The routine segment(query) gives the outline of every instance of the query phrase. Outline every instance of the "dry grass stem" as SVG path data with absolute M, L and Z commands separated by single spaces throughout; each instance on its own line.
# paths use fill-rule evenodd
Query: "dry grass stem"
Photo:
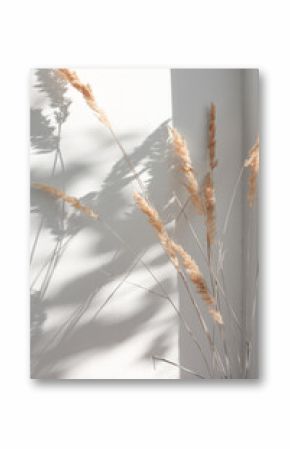
M 204 377 L 195 371 L 189 369 L 175 362 L 174 362 L 162 357 L 152 356 L 152 358 L 155 365 L 155 361 L 161 361 L 176 367 L 180 369 L 180 370 L 191 374 L 201 379 L 205 379 Z
M 170 131 L 174 150 L 179 160 L 181 165 L 181 169 L 185 175 L 186 181 L 186 185 L 187 189 L 190 194 L 190 198 L 196 209 L 199 213 L 203 213 L 202 201 L 200 196 L 198 183 L 194 172 L 188 149 L 186 142 L 180 134 L 175 128 L 171 128 Z
M 78 210 L 87 216 L 91 218 L 98 219 L 99 217 L 92 209 L 87 206 L 84 205 L 75 197 L 67 195 L 62 191 L 54 187 L 47 185 L 48 184 L 33 183 L 32 186 L 35 189 L 40 190 L 49 194 L 54 197 L 54 198 L 63 200 L 66 203 L 70 205 L 74 208 Z
M 204 203 L 206 214 L 207 241 L 211 245 L 214 241 L 216 229 L 215 216 L 215 205 L 216 201 L 212 177 L 210 173 L 208 173 L 205 178 L 203 186 L 203 191 Z
M 213 319 L 222 325 L 223 321 L 221 315 L 213 306 L 215 305 L 215 301 L 209 291 L 203 276 L 202 275 L 198 266 L 188 253 L 184 250 L 182 246 L 175 243 L 169 236 L 157 212 L 138 192 L 134 194 L 135 201 L 140 210 L 148 217 L 150 223 L 156 231 L 162 245 L 178 272 L 179 272 L 179 263 L 178 256 L 179 256 L 186 271 L 189 277 L 195 286 L 202 298 L 208 306 L 208 310 Z
M 209 129 L 209 141 L 208 145 L 209 151 L 209 162 L 211 170 L 212 170 L 216 167 L 218 163 L 216 159 L 216 107 L 214 103 L 212 103 L 211 106 L 210 110 Z
M 248 191 L 248 202 L 250 207 L 252 207 L 253 206 L 256 194 L 257 183 L 257 179 L 259 171 L 259 138 L 258 136 L 256 142 L 252 147 L 249 152 L 249 156 L 244 165 L 249 168 Z
M 81 82 L 76 72 L 65 68 L 57 69 L 57 73 L 69 83 L 77 90 L 82 94 L 86 102 L 91 109 L 96 113 L 98 118 L 100 122 L 106 126 L 106 127 L 111 128 L 110 123 L 106 115 L 103 110 L 99 108 L 97 104 L 93 93 L 91 88 L 89 84 L 85 84 Z

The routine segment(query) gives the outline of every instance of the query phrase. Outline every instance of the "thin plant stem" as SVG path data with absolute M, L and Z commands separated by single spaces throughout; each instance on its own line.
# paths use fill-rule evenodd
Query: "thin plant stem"
M 129 285 L 133 286 L 139 289 L 141 289 L 155 296 L 158 296 L 162 298 L 167 298 L 165 295 L 154 290 L 146 287 L 142 285 L 135 282 L 130 281 L 126 280 L 125 283 Z M 106 276 L 111 277 L 114 275 L 110 272 L 102 268 L 99 270 L 102 271 Z M 144 256 L 144 253 L 143 254 Z
M 125 275 L 117 285 L 118 286 L 115 286 L 113 290 L 110 294 L 102 304 L 95 313 L 92 318 L 92 321 L 96 319 L 99 315 L 101 312 L 110 301 L 113 297 L 116 292 L 117 292 L 127 279 L 130 275 L 131 273 L 140 261 L 143 255 L 142 253 L 131 265 L 131 267 L 127 271 Z
M 176 367 L 185 372 L 191 374 L 200 379 L 205 379 L 205 377 L 204 377 L 195 371 L 190 370 L 190 369 L 185 367 L 182 365 L 175 362 L 169 360 L 165 358 L 156 356 L 152 356 L 153 362 L 155 366 L 155 361 L 159 361 L 164 362 L 171 365 Z
M 111 134 L 114 141 L 118 147 L 121 151 L 123 156 L 129 167 L 139 187 L 144 195 L 146 196 L 146 191 L 144 186 L 139 175 L 137 174 L 136 170 L 129 157 L 126 151 L 118 138 L 115 133 L 111 126 L 108 128 Z
M 238 189 L 239 185 L 241 181 L 244 170 L 244 164 L 243 164 L 233 190 L 233 191 L 229 204 L 225 217 L 222 233 L 223 236 L 225 236 L 230 218 L 233 205 Z
M 226 292 L 226 284 L 224 276 L 223 270 L 221 270 L 220 269 L 222 282 L 224 286 L 223 288 L 224 292 L 225 292 L 223 296 L 225 304 L 232 316 L 240 332 L 242 333 L 242 329 L 241 325 L 233 308 L 231 304 L 228 300 L 227 298 L 228 296 Z

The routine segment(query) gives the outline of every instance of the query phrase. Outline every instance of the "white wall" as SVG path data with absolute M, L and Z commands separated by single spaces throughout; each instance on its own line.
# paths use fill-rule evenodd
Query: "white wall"
M 31 159 L 31 180 L 57 186 L 71 195 L 79 197 L 97 211 L 101 217 L 133 250 L 133 255 L 101 223 L 78 219 L 73 222 L 69 215 L 72 211 L 68 206 L 65 224 L 72 239 L 57 264 L 47 290 L 40 300 L 32 304 L 32 313 L 37 314 L 40 308 L 45 317 L 32 341 L 32 376 L 46 378 L 177 378 L 179 369 L 163 363 L 157 363 L 155 369 L 152 360 L 154 354 L 178 362 L 178 326 L 175 312 L 167 300 L 136 287 L 129 282 L 137 283 L 148 289 L 161 290 L 147 270 L 139 262 L 126 281 L 95 319 L 94 315 L 122 280 L 133 263 L 146 251 L 144 258 L 176 303 L 176 282 L 175 275 L 146 219 L 137 209 L 133 201 L 133 192 L 138 188 L 126 163 L 107 129 L 100 124 L 79 93 L 70 87 L 64 95 L 72 100 L 68 117 L 62 127 L 59 146 L 64 160 L 64 171 L 59 163 L 54 176 L 50 175 L 55 152 L 45 152 L 42 141 L 34 147 Z M 169 189 L 167 153 L 167 120 L 171 118 L 170 70 L 110 69 L 93 70 L 77 70 L 82 82 L 89 82 L 101 107 L 105 109 L 122 144 L 125 148 L 156 206 L 165 220 Z M 42 213 L 45 218 L 31 272 L 32 281 L 54 248 L 62 230 L 57 217 L 61 216 L 61 207 L 56 210 L 55 202 L 42 193 L 32 190 L 31 204 L 41 212 L 33 214 L 31 233 L 33 242 Z M 31 108 L 41 110 L 53 125 L 54 110 L 49 97 L 59 90 L 55 80 L 48 70 L 39 70 L 33 74 Z M 44 133 L 36 117 L 32 132 L 35 142 L 38 134 Z M 68 318 L 72 324 L 75 312 L 80 315 L 68 334 L 66 330 Z M 33 287 L 35 292 L 40 291 L 46 269 Z M 82 304 L 83 310 L 76 312 Z

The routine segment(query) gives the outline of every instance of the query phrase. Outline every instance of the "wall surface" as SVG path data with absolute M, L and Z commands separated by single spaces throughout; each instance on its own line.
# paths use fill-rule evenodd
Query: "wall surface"
M 105 127 L 100 124 L 79 93 L 71 87 L 67 89 L 53 70 L 36 70 L 32 77 L 31 120 L 32 147 L 31 166 L 31 180 L 56 186 L 70 195 L 77 196 L 101 215 L 99 223 L 76 215 L 71 207 L 66 207 L 63 218 L 61 206 L 42 192 L 31 190 L 31 204 L 33 209 L 31 234 L 33 247 L 42 220 L 44 220 L 34 257 L 31 273 L 33 288 L 31 311 L 33 323 L 32 348 L 32 377 L 51 378 L 177 378 L 179 369 L 164 363 L 153 364 L 152 356 L 162 356 L 178 362 L 178 326 L 174 309 L 162 295 L 161 288 L 152 276 L 157 276 L 163 287 L 176 303 L 176 277 L 151 228 L 133 201 L 133 192 L 139 189 L 120 150 Z M 167 123 L 171 116 L 170 70 L 105 70 L 77 70 L 82 82 L 89 82 L 99 103 L 105 110 L 121 143 L 126 150 L 146 189 L 162 216 L 166 221 L 170 190 L 168 174 Z M 59 124 L 54 115 L 68 100 L 67 116 L 60 129 L 57 149 L 53 150 L 53 137 L 58 131 Z M 146 269 L 144 263 L 151 267 L 153 274 Z

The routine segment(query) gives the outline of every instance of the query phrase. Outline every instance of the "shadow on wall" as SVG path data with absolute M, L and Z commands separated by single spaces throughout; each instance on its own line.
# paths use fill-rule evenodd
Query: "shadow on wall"
M 103 291 L 112 278 L 125 279 L 129 270 L 139 266 L 142 255 L 155 248 L 157 241 L 147 222 L 133 204 L 129 204 L 122 192 L 134 179 L 124 159 L 120 159 L 113 166 L 99 191 L 91 191 L 80 199 L 83 203 L 93 208 L 102 218 L 98 223 L 73 212 L 68 216 L 62 205 L 43 193 L 32 189 L 31 194 L 31 209 L 42 217 L 41 224 L 36 233 L 36 247 L 43 228 L 53 236 L 53 247 L 38 279 L 43 279 L 37 289 L 34 282 L 31 297 L 31 372 L 33 378 L 60 378 L 66 376 L 62 366 L 71 355 L 84 353 L 91 349 L 99 350 L 107 349 L 128 339 L 137 334 L 139 326 L 144 326 L 164 305 L 165 298 L 143 292 L 147 299 L 138 310 L 127 317 L 109 321 L 107 316 L 104 322 L 102 318 L 102 309 L 112 297 L 104 297 Z M 55 158 L 51 173 L 47 178 L 42 177 L 41 182 L 56 186 L 68 185 L 75 174 L 84 175 L 82 162 L 78 165 L 63 167 L 61 153 L 61 128 L 68 116 L 70 101 L 65 97 L 66 89 L 65 83 L 56 78 L 53 70 L 37 70 L 36 75 L 37 81 L 34 87 L 38 88 L 48 96 L 54 119 L 54 125 L 41 109 L 31 110 L 31 146 L 41 152 L 53 151 Z M 134 149 L 130 157 L 134 166 L 138 168 L 140 176 L 146 172 L 146 189 L 163 218 L 168 222 L 174 214 L 168 181 L 171 164 L 168 149 L 168 121 L 159 126 L 141 145 Z M 52 294 L 49 287 L 70 242 L 84 228 L 97 229 L 103 238 L 92 239 L 91 252 L 95 257 L 105 261 L 101 269 L 94 269 L 78 276 L 69 282 L 63 284 L 61 289 Z M 50 331 L 43 331 L 48 312 L 51 308 L 62 309 L 68 306 L 75 309 L 60 326 L 56 326 Z M 163 355 L 168 345 L 166 334 L 151 342 L 139 356 L 151 359 L 153 354 Z M 160 285 L 153 288 L 162 295 L 162 287 L 171 295 L 173 289 L 171 273 Z M 153 273 L 168 262 L 166 257 L 161 250 L 160 255 L 150 263 Z M 84 316 L 93 310 L 97 313 L 91 320 L 83 320 Z M 31 180 L 40 181 L 39 174 L 31 170 Z M 109 261 L 107 256 L 113 252 L 114 256 Z M 55 168 L 60 161 L 60 171 Z M 134 250 L 128 250 L 127 244 Z M 173 312 L 172 319 L 176 319 Z

